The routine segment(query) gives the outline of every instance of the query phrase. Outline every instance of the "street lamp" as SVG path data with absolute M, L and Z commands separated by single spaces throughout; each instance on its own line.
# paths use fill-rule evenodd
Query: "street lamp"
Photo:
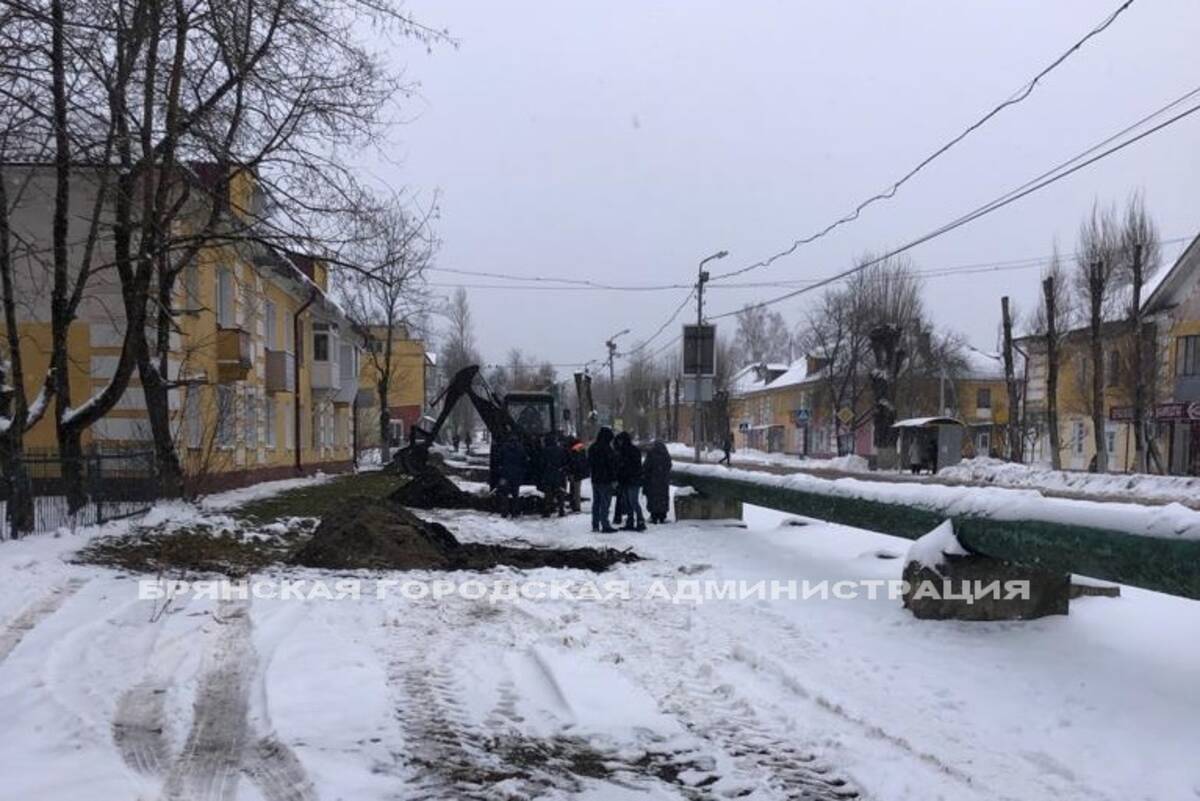
M 698 269 L 697 296 L 697 329 L 695 374 L 693 420 L 694 456 L 696 464 L 701 462 L 700 443 L 700 387 L 701 383 L 700 366 L 700 347 L 699 330 L 703 323 L 703 292 L 705 283 L 709 280 L 709 274 L 704 268 L 707 263 L 714 260 L 722 259 L 729 255 L 727 250 L 722 250 L 701 260 Z
M 630 329 L 624 329 L 609 337 L 605 344 L 608 351 L 608 365 L 610 376 L 609 398 L 610 404 L 610 414 L 609 425 L 615 425 L 615 415 L 616 401 L 614 359 L 616 352 L 616 345 L 615 340 L 621 336 L 630 333 Z

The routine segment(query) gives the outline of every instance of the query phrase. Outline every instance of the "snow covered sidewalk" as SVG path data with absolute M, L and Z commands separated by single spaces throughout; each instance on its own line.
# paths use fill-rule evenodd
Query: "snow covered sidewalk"
M 363 581 L 358 599 L 256 597 L 221 601 L 188 594 L 171 604 L 139 599 L 137 577 L 62 561 L 79 541 L 36 537 L 0 549 L 0 799 L 187 799 L 590 798 L 1043 799 L 1179 799 L 1200 796 L 1200 698 L 1194 688 L 1200 649 L 1200 604 L 1127 588 L 1120 599 L 1088 598 L 1074 603 L 1071 616 L 997 625 L 919 622 L 886 597 L 791 599 L 788 582 L 871 582 L 899 578 L 907 541 L 750 508 L 745 529 L 721 522 L 656 526 L 643 534 L 591 535 L 587 518 L 508 521 L 474 512 L 435 513 L 460 539 L 511 544 L 634 547 L 646 560 L 601 574 L 560 570 L 336 575 L 314 570 L 270 570 L 256 578 L 269 582 Z M 628 594 L 581 598 L 581 587 L 628 586 Z M 539 591 L 491 593 L 506 584 Z

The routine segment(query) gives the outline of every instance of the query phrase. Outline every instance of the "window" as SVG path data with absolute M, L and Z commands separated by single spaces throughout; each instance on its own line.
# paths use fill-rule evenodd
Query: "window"
M 235 326 L 235 285 L 233 273 L 230 269 L 223 267 L 218 270 L 217 315 L 217 322 L 219 327 L 226 328 L 231 328 Z
M 296 445 L 295 424 L 295 410 L 292 403 L 286 403 L 285 408 L 284 423 L 285 445 L 288 450 L 294 450 Z
M 389 425 L 390 445 L 398 445 L 404 441 L 404 425 L 402 420 L 389 420 Z
M 193 259 L 185 268 L 183 275 L 183 290 L 184 296 L 183 303 L 184 309 L 196 309 L 201 307 L 199 281 L 199 264 Z
M 244 442 L 246 446 L 252 448 L 257 446 L 258 432 L 258 399 L 253 388 L 247 388 L 245 398 L 244 425 Z
M 980 409 L 991 409 L 991 388 L 978 388 L 976 395 L 976 406 Z
M 220 384 L 217 388 L 216 430 L 215 436 L 217 444 L 222 447 L 233 447 L 236 436 L 235 428 L 236 422 L 236 397 L 233 387 Z
M 313 338 L 313 360 L 319 362 L 325 362 L 329 361 L 329 336 L 328 332 L 320 331 L 314 331 Z
M 271 350 L 277 350 L 277 320 L 276 307 L 274 301 L 266 300 L 264 307 L 264 315 L 265 337 L 266 347 Z
M 265 415 L 265 443 L 267 448 L 274 449 L 277 443 L 276 436 L 276 398 L 268 396 L 265 401 L 264 409 Z
M 977 455 L 988 455 L 990 452 L 990 431 L 979 431 L 976 436 L 976 447 Z
M 1120 351 L 1113 349 L 1108 352 L 1107 357 L 1105 380 L 1105 386 L 1110 387 L 1116 386 L 1120 383 L 1121 373 L 1121 364 Z
M 188 448 L 197 449 L 202 446 L 201 388 L 201 387 L 193 384 L 186 387 L 184 417 L 185 415 L 185 431 Z
M 1072 445 L 1073 453 L 1079 456 L 1083 456 L 1086 437 L 1086 428 L 1084 422 L 1080 421 L 1073 422 Z
M 1115 454 L 1116 450 L 1116 439 L 1117 433 L 1115 427 L 1107 427 L 1105 433 L 1106 451 L 1110 456 Z
M 1200 376 L 1200 335 L 1177 337 L 1176 344 L 1176 375 L 1181 376 Z

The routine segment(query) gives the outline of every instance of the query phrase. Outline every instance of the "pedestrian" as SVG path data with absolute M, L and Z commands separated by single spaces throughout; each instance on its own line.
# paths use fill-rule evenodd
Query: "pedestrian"
M 722 442 L 722 447 L 723 455 L 719 462 L 719 464 L 731 465 L 731 454 L 733 449 L 732 440 L 732 433 L 727 431 Z
M 461 441 L 459 436 L 456 432 L 452 438 L 453 452 L 458 453 Z
M 498 491 L 502 501 L 502 517 L 515 519 L 520 516 L 520 488 L 528 469 L 528 455 L 521 438 L 513 432 L 501 443 L 498 461 L 499 475 Z
M 568 449 L 568 473 L 570 484 L 570 504 L 572 512 L 580 512 L 582 502 L 581 489 L 582 481 L 589 476 L 589 470 L 587 452 L 587 446 L 577 437 L 572 437 L 569 442 Z
M 644 477 L 644 491 L 649 519 L 651 524 L 665 523 L 669 505 L 670 495 L 669 483 L 672 461 L 666 446 L 662 441 L 655 441 L 645 459 L 643 467 Z
M 565 449 L 554 432 L 547 432 L 544 437 L 540 467 L 541 471 L 539 483 L 539 487 L 543 494 L 542 518 L 548 518 L 556 510 L 559 517 L 565 516 L 564 499 L 564 485 L 567 456 Z
M 922 467 L 922 449 L 919 437 L 913 432 L 908 449 L 908 459 L 910 468 L 913 475 L 919 474 Z
M 612 445 L 614 432 L 607 425 L 599 429 L 596 439 L 588 449 L 588 462 L 592 485 L 592 532 L 612 533 L 616 530 L 609 524 L 608 516 L 616 478 L 616 458 Z
M 633 531 L 645 531 L 646 525 L 639 499 L 643 476 L 642 453 L 634 443 L 628 432 L 622 432 L 616 437 L 617 473 L 619 497 L 624 501 L 625 522 L 622 530 Z

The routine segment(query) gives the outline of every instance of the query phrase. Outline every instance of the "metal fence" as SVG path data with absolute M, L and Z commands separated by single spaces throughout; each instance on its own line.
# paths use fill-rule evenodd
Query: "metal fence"
M 34 533 L 44 533 L 96 524 L 140 513 L 148 509 L 158 497 L 154 452 L 145 450 L 91 451 L 75 460 L 69 460 L 50 450 L 27 450 L 22 459 L 32 484 L 35 514 Z M 76 461 L 81 469 L 83 494 L 87 500 L 73 514 L 68 505 L 66 476 L 71 461 Z M 8 481 L 0 480 L 0 539 L 9 539 L 12 535 L 8 513 Z M 0 465 L 0 479 L 5 477 Z

